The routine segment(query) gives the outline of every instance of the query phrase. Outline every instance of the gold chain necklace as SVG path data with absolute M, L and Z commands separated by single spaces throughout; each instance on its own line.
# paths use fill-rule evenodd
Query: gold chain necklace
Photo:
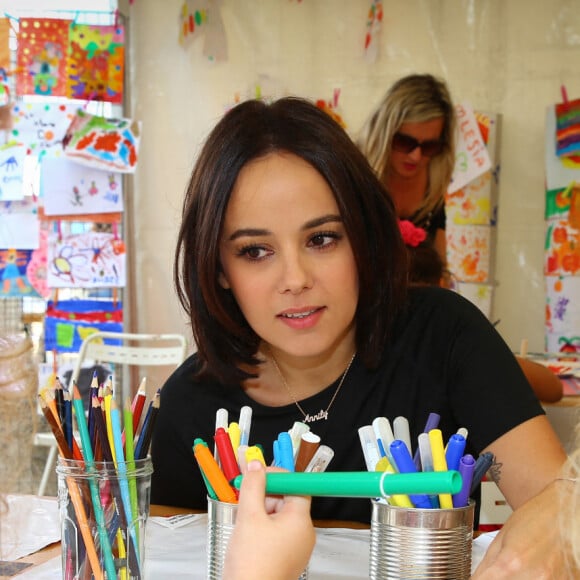
M 329 411 L 335 400 L 343 384 L 356 355 L 356 351 L 352 356 L 343 374 L 326 410 L 321 409 L 317 414 L 313 415 L 307 414 L 297 400 L 289 386 L 277 363 L 277 362 L 271 350 L 270 351 L 270 356 L 273 364 L 284 386 L 288 392 L 292 400 L 303 416 L 305 423 L 309 423 L 324 419 L 327 420 Z

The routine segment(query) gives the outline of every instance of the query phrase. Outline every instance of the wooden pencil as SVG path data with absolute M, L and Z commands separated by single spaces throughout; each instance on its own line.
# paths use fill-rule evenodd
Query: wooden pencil
M 157 415 L 159 411 L 160 403 L 160 390 L 158 390 L 149 406 L 147 413 L 145 417 L 141 431 L 135 447 L 135 459 L 143 459 L 147 456 L 152 437 L 154 427 Z

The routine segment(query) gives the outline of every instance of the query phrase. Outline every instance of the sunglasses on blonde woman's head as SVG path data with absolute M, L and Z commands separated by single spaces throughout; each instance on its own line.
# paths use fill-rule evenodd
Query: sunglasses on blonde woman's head
M 392 149 L 396 151 L 408 154 L 410 153 L 419 147 L 421 150 L 421 154 L 428 157 L 433 157 L 439 155 L 443 150 L 445 146 L 444 142 L 437 140 L 433 140 L 419 141 L 413 137 L 402 133 L 398 132 L 394 134 L 392 142 Z

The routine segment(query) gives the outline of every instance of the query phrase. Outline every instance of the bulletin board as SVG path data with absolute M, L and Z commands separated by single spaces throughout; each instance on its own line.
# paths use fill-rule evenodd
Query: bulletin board
M 0 299 L 6 312 L 8 304 L 20 306 L 21 330 L 25 324 L 47 359 L 55 365 L 78 352 L 83 338 L 98 330 L 122 331 L 126 324 L 124 302 L 129 266 L 125 237 L 127 218 L 126 193 L 128 177 L 137 167 L 141 122 L 124 117 L 125 47 L 126 18 L 117 11 L 42 11 L 42 16 L 26 12 L 14 13 L 6 16 L 0 29 L 0 54 L 9 53 L 0 72 L 0 130 L 4 138 L 0 148 Z

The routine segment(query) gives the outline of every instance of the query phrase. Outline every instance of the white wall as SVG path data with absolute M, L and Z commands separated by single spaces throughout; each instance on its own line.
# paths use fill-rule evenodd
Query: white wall
M 335 88 L 341 89 L 340 111 L 351 133 L 356 132 L 369 112 L 394 80 L 410 72 L 429 72 L 446 78 L 456 101 L 468 101 L 476 108 L 503 114 L 500 147 L 501 168 L 495 305 L 492 320 L 501 319 L 498 329 L 513 349 L 519 348 L 521 338 L 528 337 L 530 351 L 543 351 L 545 302 L 543 280 L 544 225 L 544 118 L 546 106 L 560 100 L 560 86 L 565 83 L 570 98 L 580 97 L 580 0 L 385 0 L 380 58 L 373 65 L 363 60 L 362 49 L 369 0 L 222 0 L 222 11 L 229 47 L 228 62 L 211 62 L 202 55 L 204 36 L 198 37 L 186 50 L 177 43 L 177 22 L 182 0 L 139 0 L 129 7 L 131 77 L 129 114 L 143 121 L 142 151 L 133 191 L 135 244 L 136 272 L 132 293 L 134 297 L 134 329 L 141 332 L 189 332 L 173 291 L 172 264 L 181 200 L 195 156 L 205 136 L 235 95 L 248 96 L 258 82 L 265 94 L 289 94 L 330 99 Z

